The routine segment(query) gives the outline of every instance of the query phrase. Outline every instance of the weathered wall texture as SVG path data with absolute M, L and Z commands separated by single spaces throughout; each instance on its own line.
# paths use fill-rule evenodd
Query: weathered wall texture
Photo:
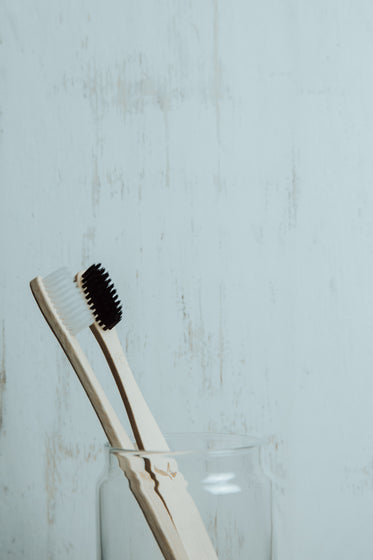
M 145 395 L 164 431 L 209 430 L 267 434 L 270 440 L 267 459 L 275 480 L 280 560 L 370 560 L 373 556 L 373 439 L 372 416 L 373 373 L 373 77 L 373 3 L 366 1 L 199 1 L 19 1 L 1 1 L 1 181 L 0 232 L 2 252 L 0 350 L 0 557 L 12 559 L 91 560 L 95 554 L 95 485 L 102 468 L 104 435 L 80 386 L 39 313 L 28 289 L 29 280 L 66 264 L 74 271 L 101 260 L 112 274 L 125 305 L 125 320 L 118 330 Z M 101 358 L 83 334 L 83 343 L 98 370 Z M 113 400 L 116 394 L 108 376 L 101 380 Z

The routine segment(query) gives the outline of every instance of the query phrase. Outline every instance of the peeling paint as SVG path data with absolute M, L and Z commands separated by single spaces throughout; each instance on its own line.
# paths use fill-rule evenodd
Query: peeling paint
M 347 491 L 355 496 L 360 496 L 373 491 L 373 461 L 371 461 L 366 464 L 361 466 L 344 466 L 344 480 L 341 486 L 341 490 L 345 492 Z
M 182 307 L 183 319 L 185 320 L 187 317 L 186 307 L 184 294 L 181 294 L 181 301 Z
M 288 205 L 289 227 L 294 228 L 297 223 L 298 208 L 299 196 L 299 182 L 295 160 L 293 155 L 292 163 L 291 180 L 290 187 L 288 193 Z
M 54 440 L 47 435 L 45 445 L 45 485 L 47 504 L 47 521 L 49 525 L 53 524 L 55 520 L 55 511 L 57 487 L 60 477 L 57 467 L 57 460 Z
M 119 74 L 117 78 L 116 85 L 116 94 L 115 99 L 117 107 L 124 113 L 126 112 L 127 108 L 127 104 L 128 94 L 126 86 L 126 82 L 125 78 L 121 75 Z
M 82 81 L 82 85 L 84 97 L 88 99 L 96 121 L 100 121 L 109 105 L 113 106 L 125 117 L 128 113 L 142 114 L 147 104 L 162 106 L 162 110 L 169 110 L 171 106 L 182 101 L 185 96 L 182 88 L 169 89 L 160 81 L 157 75 L 153 77 L 147 63 L 142 53 L 138 53 L 112 66 L 107 66 L 102 70 L 93 65 L 88 65 L 86 75 Z M 133 79 L 134 67 L 141 72 L 137 79 Z
M 263 447 L 262 455 L 262 459 L 264 462 L 264 468 L 269 472 L 276 491 L 282 495 L 285 495 L 286 489 L 287 470 L 282 458 L 283 454 L 284 440 L 279 438 L 275 435 L 268 436 L 268 445 Z
M 227 195 L 227 186 L 226 181 L 221 175 L 221 170 L 220 157 L 218 158 L 217 167 L 217 171 L 213 176 L 213 182 L 216 188 L 217 193 L 219 194 L 223 192 Z
M 221 163 L 220 159 L 221 143 L 221 106 L 220 108 L 222 92 L 222 76 L 221 63 L 219 55 L 219 19 L 218 0 L 213 0 L 213 88 L 212 97 L 215 108 L 216 131 L 217 145 L 218 143 L 217 169 L 213 179 L 218 194 L 219 194 L 226 190 L 226 185 L 221 175 Z
M 164 95 L 158 94 L 157 97 L 157 103 L 159 107 L 162 112 L 164 124 L 165 146 L 165 185 L 168 189 L 170 185 L 170 168 L 169 145 L 169 134 L 168 111 L 168 100 Z
M 94 213 L 98 205 L 100 200 L 100 196 L 101 182 L 98 170 L 98 164 L 97 157 L 94 157 L 92 175 L 91 183 L 92 189 L 92 205 Z
M 123 200 L 124 191 L 125 187 L 124 179 L 122 173 L 115 168 L 106 172 L 106 181 L 110 189 L 110 195 L 112 199 L 115 196 L 120 192 L 120 196 Z M 118 190 L 118 186 L 120 187 Z
M 59 425 L 62 425 L 66 416 L 66 412 L 70 409 L 70 386 L 71 376 L 69 366 L 66 361 L 65 355 L 61 353 L 59 348 L 56 348 L 57 353 L 56 358 L 56 366 L 58 378 L 57 382 L 56 395 L 56 409 Z
M 216 126 L 218 143 L 220 143 L 220 109 L 221 87 L 222 78 L 221 71 L 221 63 L 219 57 L 219 21 L 218 4 L 218 0 L 213 0 L 213 8 L 214 12 L 213 17 L 213 58 L 214 80 L 214 89 L 213 93 L 215 106 L 216 118 Z
M 139 174 L 138 193 L 138 199 L 141 203 L 143 191 L 142 193 L 145 173 L 143 169 L 142 168 Z
M 57 502 L 59 489 L 62 482 L 64 468 L 63 461 L 67 459 L 76 461 L 89 463 L 97 460 L 98 455 L 101 453 L 101 448 L 98 448 L 92 443 L 87 446 L 82 447 L 77 444 L 66 444 L 63 439 L 61 433 L 55 432 L 45 436 L 45 466 L 44 477 L 46 494 L 47 518 L 48 525 L 53 525 L 55 521 L 56 506 Z
M 83 235 L 82 242 L 82 266 L 84 267 L 90 264 L 91 260 L 91 256 L 96 236 L 96 226 L 90 226 Z
M 220 284 L 219 293 L 219 354 L 219 374 L 220 386 L 224 385 L 223 384 L 224 360 L 224 352 L 225 348 L 224 337 L 224 319 L 223 315 L 224 299 L 224 286 Z
M 0 374 L 0 430 L 2 429 L 4 412 L 3 413 L 4 407 L 4 394 L 6 382 L 6 364 L 5 355 L 6 351 L 5 336 L 5 322 L 3 319 L 2 324 L 2 338 L 1 347 L 2 353 L 1 351 Z
M 217 391 L 223 382 L 224 355 L 225 349 L 223 330 L 223 314 L 221 317 L 221 331 L 217 338 L 215 333 L 206 331 L 204 324 L 202 308 L 201 292 L 199 289 L 198 304 L 198 312 L 196 317 L 188 311 L 188 306 L 184 293 L 178 294 L 178 300 L 182 317 L 183 324 L 182 335 L 182 343 L 175 354 L 175 364 L 181 358 L 185 359 L 190 363 L 194 363 L 199 372 L 199 377 L 203 389 L 208 395 L 213 396 Z M 215 362 L 217 355 L 219 360 L 219 367 L 212 372 L 211 367 Z

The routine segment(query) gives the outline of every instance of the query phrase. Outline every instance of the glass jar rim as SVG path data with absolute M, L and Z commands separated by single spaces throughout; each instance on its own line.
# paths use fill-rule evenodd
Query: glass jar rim
M 189 446 L 181 449 L 159 450 L 142 450 L 113 447 L 108 443 L 104 444 L 110 455 L 122 454 L 126 456 L 132 456 L 143 457 L 167 455 L 168 456 L 195 455 L 206 455 L 210 457 L 217 456 L 217 457 L 229 455 L 245 454 L 252 450 L 261 448 L 266 443 L 263 437 L 251 435 L 232 433 L 204 432 L 181 432 L 177 433 L 168 433 L 164 434 L 166 441 L 170 440 L 170 443 L 177 440 L 182 441 L 186 439 L 192 439 L 200 441 L 219 443 L 225 444 L 214 448 L 200 448 L 196 446 Z

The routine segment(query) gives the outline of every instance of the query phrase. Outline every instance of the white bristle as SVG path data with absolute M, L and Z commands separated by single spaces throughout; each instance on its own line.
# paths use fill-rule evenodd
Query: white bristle
M 47 291 L 49 296 L 55 307 L 59 316 L 67 329 L 74 335 L 91 325 L 95 320 L 93 315 L 90 310 L 85 298 L 83 294 L 75 282 L 72 276 L 67 268 L 61 268 L 42 279 L 43 283 Z

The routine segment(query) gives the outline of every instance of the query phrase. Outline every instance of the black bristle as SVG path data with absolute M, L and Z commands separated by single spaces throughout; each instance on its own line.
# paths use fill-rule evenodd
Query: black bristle
M 108 272 L 100 264 L 92 265 L 82 274 L 82 286 L 87 302 L 91 309 L 95 317 L 96 321 L 104 330 L 111 329 L 118 324 L 122 317 L 122 307 L 116 290 Z

